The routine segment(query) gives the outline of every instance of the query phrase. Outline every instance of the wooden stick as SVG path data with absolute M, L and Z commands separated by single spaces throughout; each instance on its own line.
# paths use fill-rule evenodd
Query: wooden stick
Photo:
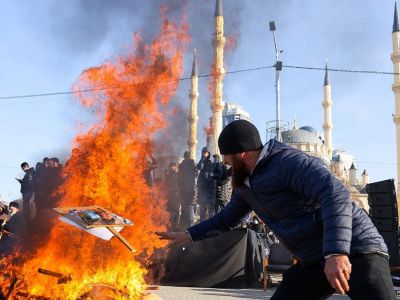
M 263 275 L 263 289 L 265 293 L 267 291 L 268 279 L 268 272 L 267 267 L 268 269 L 269 262 L 268 258 L 264 258 Z
M 40 268 L 38 269 L 38 273 L 53 277 L 58 278 L 58 284 L 63 284 L 68 282 L 72 280 L 72 279 L 71 275 L 64 275 L 60 273 L 55 272 L 48 270 Z
M 112 227 L 105 226 L 107 227 L 106 228 L 124 244 L 131 252 L 136 252 L 136 249 L 132 247 L 126 239 L 117 231 Z
M 62 274 L 58 273 L 48 270 L 40 268 L 38 269 L 38 273 L 53 277 L 55 277 L 59 279 L 62 279 L 60 278 L 66 277 Z
M 11 296 L 12 291 L 13 291 L 18 280 L 17 278 L 14 278 L 13 281 L 12 281 L 7 293 L 6 297 L 5 298 L 6 300 L 10 298 L 9 297 Z

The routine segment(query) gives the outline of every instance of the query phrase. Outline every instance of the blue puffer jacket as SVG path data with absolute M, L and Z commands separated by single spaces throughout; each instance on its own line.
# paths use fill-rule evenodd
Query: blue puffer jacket
M 348 254 L 375 252 L 387 253 L 387 248 L 382 238 L 365 212 L 351 201 L 349 193 L 342 183 L 337 179 L 319 159 L 311 157 L 304 153 L 279 142 L 272 140 L 267 145 L 268 149 L 263 157 L 256 166 L 249 180 L 250 187 L 244 185 L 235 190 L 227 207 L 210 219 L 189 228 L 188 231 L 193 240 L 201 239 L 208 231 L 223 230 L 228 230 L 236 225 L 242 217 L 252 210 L 261 218 L 295 257 L 305 264 L 315 262 L 330 254 Z

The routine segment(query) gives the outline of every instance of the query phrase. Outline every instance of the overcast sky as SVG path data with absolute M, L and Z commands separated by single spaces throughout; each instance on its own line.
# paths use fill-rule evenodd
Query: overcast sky
M 140 32 L 148 41 L 155 35 L 160 25 L 159 5 L 166 2 L 170 5 L 172 16 L 181 14 L 182 0 L 124 0 L 14 1 L 0 1 L 0 8 L 3 13 L 0 23 L 1 48 L 0 97 L 68 91 L 82 71 L 122 52 L 129 43 L 134 32 Z M 323 67 L 327 58 L 330 68 L 342 69 L 392 71 L 391 54 L 391 38 L 394 2 L 369 0 L 285 0 L 224 0 L 226 35 L 237 36 L 237 46 L 227 53 L 225 62 L 227 71 L 271 65 L 275 62 L 272 37 L 268 29 L 268 21 L 276 21 L 278 46 L 284 50 L 282 58 L 284 64 L 315 67 Z M 330 72 L 333 101 L 333 143 L 335 148 L 345 149 L 355 156 L 358 162 L 358 176 L 365 168 L 369 172 L 371 182 L 396 177 L 395 133 L 392 115 L 394 108 L 394 98 L 391 90 L 392 76 Z M 59 96 L 0 100 L 0 195 L 8 201 L 19 197 L 19 184 L 13 178 L 22 176 L 19 164 L 27 160 L 32 166 L 45 156 L 67 158 L 70 152 L 71 143 L 79 125 L 93 121 L 92 113 L 81 108 L 70 94 Z M 281 76 L 282 119 L 291 122 L 296 113 L 299 126 L 310 125 L 322 132 L 323 113 L 322 108 L 324 72 L 283 68 Z M 248 111 L 265 139 L 265 123 L 275 118 L 274 69 L 264 69 L 256 71 L 226 75 L 224 83 L 224 99 L 241 105 Z M 200 75 L 209 73 L 212 54 L 211 43 L 215 0 L 189 0 L 192 42 L 186 55 L 185 77 L 190 74 L 192 49 L 198 48 Z M 208 79 L 200 79 L 200 104 L 199 149 L 204 145 L 203 128 L 210 114 L 207 86 Z M 188 82 L 182 82 L 173 103 L 188 108 Z M 185 145 L 179 145 L 179 153 Z

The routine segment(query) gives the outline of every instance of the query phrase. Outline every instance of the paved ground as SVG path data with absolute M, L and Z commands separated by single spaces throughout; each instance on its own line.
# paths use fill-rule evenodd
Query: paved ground
M 243 300 L 252 299 L 269 299 L 273 294 L 274 289 L 269 289 L 266 294 L 262 289 L 226 289 L 204 288 L 176 287 L 166 286 L 160 286 L 158 290 L 148 291 L 155 295 L 156 295 L 165 300 L 186 300 L 190 299 L 201 300 L 220 300 L 239 299 Z M 331 300 L 348 300 L 348 297 L 337 295 L 335 295 L 329 298 Z

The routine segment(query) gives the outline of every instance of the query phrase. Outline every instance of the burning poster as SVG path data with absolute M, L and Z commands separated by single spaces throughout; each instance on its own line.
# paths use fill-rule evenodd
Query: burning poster
M 110 211 L 99 206 L 89 206 L 87 207 L 54 208 L 55 211 L 61 215 L 58 219 L 68 224 L 78 228 L 95 236 L 108 241 L 115 236 L 132 252 L 137 252 L 124 237 L 119 234 L 123 227 L 133 225 L 133 224 L 130 220 L 113 213 Z
M 89 206 L 85 207 L 79 207 L 57 208 L 53 209 L 63 217 L 69 220 L 86 229 L 94 228 L 99 227 L 120 227 L 134 225 L 130 220 L 113 213 L 110 211 L 99 206 Z

